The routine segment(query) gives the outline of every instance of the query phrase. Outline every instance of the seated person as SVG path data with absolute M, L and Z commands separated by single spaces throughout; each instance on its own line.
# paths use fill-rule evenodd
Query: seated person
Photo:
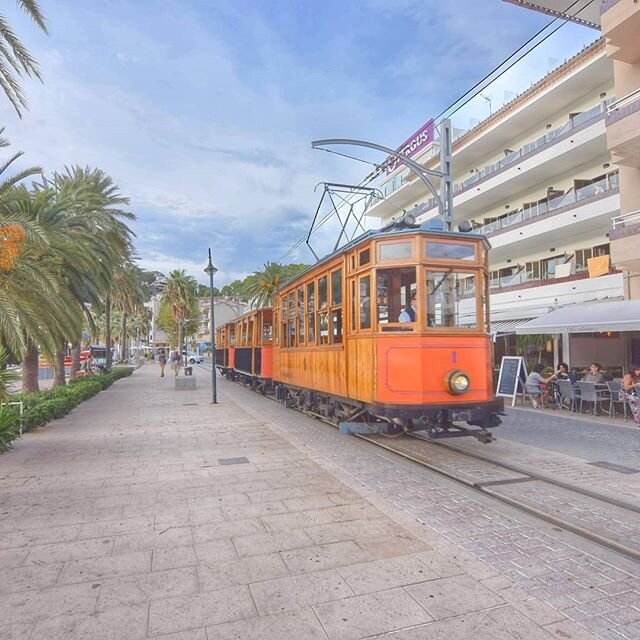
M 558 365 L 558 369 L 555 375 L 557 380 L 569 380 L 573 385 L 576 381 L 576 377 L 569 369 L 569 365 L 561 361 Z
M 590 382 L 598 384 L 604 384 L 605 380 L 604 375 L 600 372 L 601 366 L 598 362 L 593 362 L 590 366 L 588 375 L 587 373 L 583 378 L 582 381 L 586 382 Z
M 539 363 L 534 366 L 532 372 L 526 377 L 525 385 L 527 393 L 532 396 L 532 403 L 535 409 L 537 406 L 537 401 L 546 398 L 548 394 L 547 386 L 549 382 L 556 379 L 556 374 L 552 375 L 547 378 L 542 377 L 542 372 L 544 369 L 544 364 Z M 541 390 L 537 395 L 533 390 L 537 388 Z
M 398 322 L 403 323 L 416 322 L 416 307 L 417 303 L 416 299 L 417 297 L 415 291 L 411 297 L 410 306 L 406 307 L 400 314 L 398 318 Z

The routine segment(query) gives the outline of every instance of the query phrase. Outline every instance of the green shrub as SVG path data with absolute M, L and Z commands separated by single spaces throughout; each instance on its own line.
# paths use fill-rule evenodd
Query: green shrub
M 19 437 L 20 431 L 20 420 L 18 412 L 13 410 L 13 407 L 0 407 L 0 451 L 5 451 L 10 445 L 11 441 Z

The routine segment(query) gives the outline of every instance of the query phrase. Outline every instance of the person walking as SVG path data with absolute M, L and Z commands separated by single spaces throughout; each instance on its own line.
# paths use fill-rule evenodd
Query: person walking
M 160 367 L 160 377 L 164 377 L 164 371 L 166 364 L 167 361 L 166 354 L 163 348 L 159 352 L 158 356 L 158 360 Z
M 174 369 L 174 372 L 175 376 L 178 376 L 180 368 L 181 360 L 181 356 L 179 350 L 175 349 L 172 355 L 172 365 Z

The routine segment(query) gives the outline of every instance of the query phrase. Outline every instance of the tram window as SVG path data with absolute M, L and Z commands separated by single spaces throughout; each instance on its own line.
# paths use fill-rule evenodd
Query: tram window
M 393 243 L 388 243 L 380 244 L 378 248 L 378 257 L 380 261 L 394 260 L 408 258 L 412 257 L 412 242 L 397 242 Z
M 343 342 L 343 335 L 342 312 L 342 308 L 338 308 L 331 311 L 331 331 L 332 343 L 339 344 Z
M 262 340 L 265 341 L 272 340 L 272 323 L 268 322 L 263 322 L 262 327 Z
M 369 329 L 371 326 L 371 297 L 370 276 L 366 276 L 361 278 L 360 279 L 360 289 L 359 293 L 360 307 L 360 329 Z
M 377 315 L 378 323 L 383 324 L 401 322 L 400 317 L 403 311 L 410 306 L 412 293 L 416 291 L 416 267 L 404 267 L 406 268 L 382 269 L 377 270 L 376 294 L 377 298 Z
M 248 322 L 247 329 L 247 344 L 251 347 L 254 343 L 254 317 L 251 317 Z
M 329 342 L 328 311 L 323 311 L 318 314 L 318 330 L 319 344 L 328 344 Z
M 288 347 L 288 333 L 286 325 L 287 319 L 287 300 L 286 296 L 283 296 L 281 305 L 282 309 L 281 313 L 282 329 L 281 336 L 282 334 L 282 347 L 284 348 Z
M 475 245 L 467 243 L 426 242 L 426 253 L 429 258 L 464 260 L 475 260 Z
M 352 331 L 355 331 L 356 325 L 356 311 L 357 307 L 356 294 L 356 285 L 355 281 L 351 281 L 351 327 Z
M 326 308 L 328 301 L 327 281 L 327 277 L 324 276 L 318 279 L 318 308 L 321 309 Z
M 307 285 L 307 316 L 308 338 L 308 343 L 312 344 L 315 340 L 315 286 L 313 282 Z
M 370 260 L 370 251 L 371 250 L 367 249 L 362 251 L 359 254 L 359 266 L 365 266 L 363 265 L 369 264 Z
M 236 337 L 235 326 L 230 327 L 230 331 L 229 342 L 232 347 L 236 344 Z
M 445 327 L 476 328 L 477 324 L 476 289 L 477 291 L 476 273 L 470 272 L 456 272 L 450 270 L 437 272 L 431 271 L 426 272 L 427 300 L 427 327 Z
M 304 292 L 304 287 L 300 287 L 297 291 L 298 304 L 297 308 L 298 312 L 297 316 L 299 342 L 300 344 L 304 343 L 305 339 L 305 315 Z
M 289 346 L 294 347 L 296 346 L 296 338 L 295 315 L 296 308 L 295 303 L 295 295 L 293 292 L 288 295 L 288 319 L 289 341 Z
M 342 268 L 332 272 L 331 275 L 331 306 L 342 305 Z

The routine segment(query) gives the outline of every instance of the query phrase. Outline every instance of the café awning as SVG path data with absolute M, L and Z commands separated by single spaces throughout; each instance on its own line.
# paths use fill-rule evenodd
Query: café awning
M 499 336 L 503 335 L 507 335 L 515 333 L 517 328 L 531 321 L 531 317 L 526 318 L 516 319 L 506 319 L 491 321 L 491 333 L 495 334 Z
M 640 300 L 620 300 L 615 301 L 587 303 L 572 305 L 557 309 L 546 314 L 542 315 L 515 329 L 516 334 L 522 335 L 539 334 L 582 333 L 640 331 Z

